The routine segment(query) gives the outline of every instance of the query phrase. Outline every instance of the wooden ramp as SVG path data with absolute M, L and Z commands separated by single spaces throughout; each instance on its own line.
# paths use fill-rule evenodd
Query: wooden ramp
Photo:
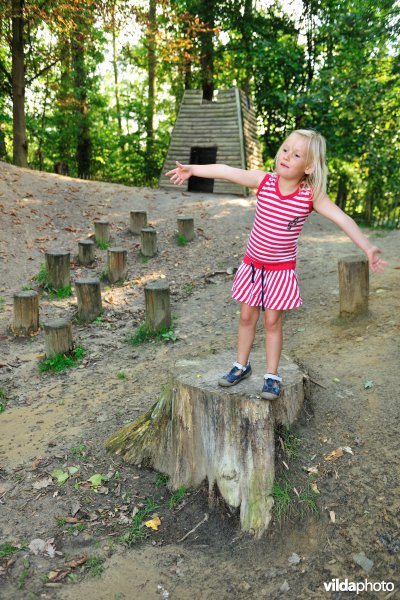
M 172 491 L 182 486 L 195 488 L 208 481 L 211 506 L 220 495 L 232 509 L 240 509 L 241 529 L 253 532 L 259 538 L 270 523 L 273 500 L 271 495 L 274 478 L 274 428 L 278 423 L 288 426 L 294 422 L 300 412 L 304 397 L 303 375 L 298 366 L 286 358 L 282 359 L 280 371 L 284 382 L 282 397 L 272 402 L 259 399 L 265 366 L 263 352 L 253 353 L 251 360 L 253 373 L 250 378 L 231 388 L 222 388 L 216 383 L 232 362 L 232 354 L 211 355 L 194 360 L 179 360 L 168 384 L 163 387 L 160 399 L 147 413 L 111 436 L 106 443 L 106 447 L 120 455 L 130 464 L 141 464 L 170 475 L 169 486 Z

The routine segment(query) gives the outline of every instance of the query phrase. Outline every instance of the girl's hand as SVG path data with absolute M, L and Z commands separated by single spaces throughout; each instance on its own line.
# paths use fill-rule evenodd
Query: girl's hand
M 182 185 L 188 178 L 192 176 L 191 165 L 183 165 L 176 160 L 176 168 L 166 173 L 166 176 L 170 178 L 171 182 L 172 182 L 176 185 Z
M 375 246 L 372 246 L 366 253 L 369 263 L 371 270 L 375 272 L 380 272 L 384 271 L 385 264 L 387 266 L 387 261 L 382 260 L 380 256 L 381 250 Z

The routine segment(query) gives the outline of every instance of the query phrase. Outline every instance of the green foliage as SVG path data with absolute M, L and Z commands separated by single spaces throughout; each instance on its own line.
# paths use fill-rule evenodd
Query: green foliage
M 98 247 L 102 250 L 107 250 L 109 247 L 109 242 L 100 238 L 96 240 Z M 107 274 L 105 271 L 105 276 L 107 276 Z
M 177 236 L 177 242 L 178 246 L 184 247 L 185 246 L 188 244 L 188 241 L 185 235 L 180 233 Z
M 39 372 L 44 372 L 51 371 L 57 373 L 69 368 L 75 367 L 78 361 L 82 359 L 85 353 L 84 349 L 80 346 L 78 346 L 68 355 L 61 353 L 52 358 L 47 358 L 40 361 L 38 367 Z
M 71 285 L 70 285 L 63 288 L 60 288 L 56 290 L 49 288 L 49 299 L 51 300 L 60 299 L 64 299 L 73 296 L 73 293 Z
M 128 531 L 120 537 L 120 541 L 130 546 L 146 537 L 147 533 L 144 527 L 144 523 L 145 519 L 152 515 L 159 507 L 151 496 L 145 499 L 144 506 L 140 508 L 132 518 L 132 524 Z
M 0 559 L 10 556 L 16 552 L 17 552 L 21 549 L 20 548 L 13 546 L 10 542 L 6 542 L 0 545 Z
M 155 481 L 155 486 L 157 487 L 166 486 L 169 480 L 169 476 L 165 474 L 161 473 L 159 473 Z
M 176 507 L 182 500 L 187 492 L 187 488 L 184 486 L 182 486 L 169 498 L 168 503 L 169 507 L 172 508 Z
M 44 288 L 48 288 L 49 286 L 48 276 L 48 272 L 46 267 L 45 264 L 41 264 L 39 270 L 38 274 L 34 277 L 35 280 L 38 284 L 39 285 Z
M 5 389 L 1 387 L 0 390 L 0 413 L 4 412 L 6 410 L 7 402 L 7 396 L 6 391 Z
M 169 327 L 165 326 L 156 331 L 150 327 L 146 320 L 137 328 L 132 336 L 128 340 L 131 345 L 136 346 L 148 341 L 153 340 L 157 340 L 167 342 L 172 341 L 176 341 L 177 337 L 174 331 L 174 326 Z

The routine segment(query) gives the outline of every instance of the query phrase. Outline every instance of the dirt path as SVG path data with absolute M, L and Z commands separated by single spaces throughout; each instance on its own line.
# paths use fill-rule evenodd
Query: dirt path
M 356 598 L 356 593 L 325 592 L 323 584 L 333 579 L 395 583 L 397 592 L 364 592 L 360 598 L 395 598 L 399 588 L 400 515 L 399 450 L 399 232 L 374 232 L 389 264 L 385 273 L 371 275 L 370 315 L 351 321 L 338 319 L 337 259 L 355 251 L 353 245 L 330 223 L 312 214 L 301 238 L 299 269 L 304 307 L 285 316 L 284 352 L 302 365 L 312 378 L 311 397 L 293 434 L 302 441 L 296 457 L 287 452 L 278 458 L 279 477 L 286 472 L 282 459 L 288 464 L 291 497 L 311 480 L 305 469 L 314 467 L 319 516 L 305 510 L 301 518 L 297 510 L 282 524 L 275 522 L 261 542 L 239 535 L 237 517 L 221 509 L 182 542 L 178 541 L 209 513 L 203 490 L 186 494 L 174 504 L 166 487 L 155 483 L 157 475 L 144 469 L 128 467 L 103 449 L 106 436 L 151 407 L 177 358 L 213 353 L 235 346 L 238 306 L 230 298 L 231 275 L 224 273 L 239 265 L 254 212 L 255 199 L 132 188 L 84 181 L 15 168 L 0 162 L 0 389 L 4 391 L 6 408 L 0 415 L 0 597 L 9 600 L 45 598 L 148 600 L 168 597 L 172 600 L 251 598 Z M 31 282 L 44 260 L 44 250 L 61 246 L 77 254 L 77 241 L 91 235 L 94 218 L 110 218 L 114 243 L 129 248 L 129 279 L 123 286 L 103 287 L 104 318 L 89 326 L 74 325 L 75 339 L 87 352 L 79 367 L 58 375 L 38 374 L 38 358 L 44 351 L 43 333 L 28 340 L 9 336 L 13 293 Z M 163 276 L 170 282 L 177 340 L 172 343 L 147 343 L 135 348 L 125 342 L 144 315 L 143 285 Z M 140 258 L 138 239 L 127 232 L 129 210 L 145 208 L 158 232 L 159 255 L 146 263 Z M 147 509 L 162 516 L 161 528 L 129 548 L 118 540 L 128 531 L 134 511 Z M 44 293 L 41 299 L 41 322 L 51 316 L 76 314 L 75 298 L 52 302 Z M 196 240 L 184 248 L 175 242 L 176 217 L 180 214 L 195 216 Z M 106 251 L 97 250 L 95 268 L 86 271 L 73 263 L 72 278 L 89 273 L 99 275 L 106 266 Z M 374 563 L 368 573 L 357 564 L 353 556 L 362 552 Z M 332 463 L 323 457 L 340 446 L 352 449 Z M 49 476 L 57 468 L 70 476 L 62 486 Z M 36 555 L 27 547 L 36 538 L 49 543 Z M 108 477 L 97 490 L 87 481 L 95 473 Z M 256 347 L 264 344 L 260 326 Z M 288 562 L 294 552 L 301 562 Z M 76 565 L 84 554 L 86 562 Z

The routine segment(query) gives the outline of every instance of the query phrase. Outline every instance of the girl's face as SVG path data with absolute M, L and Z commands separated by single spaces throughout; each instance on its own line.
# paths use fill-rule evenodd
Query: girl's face
M 309 163 L 308 155 L 309 147 L 309 141 L 305 136 L 294 133 L 288 137 L 279 150 L 276 161 L 276 172 L 285 179 L 294 180 L 300 182 L 304 175 L 312 172 L 312 167 Z

